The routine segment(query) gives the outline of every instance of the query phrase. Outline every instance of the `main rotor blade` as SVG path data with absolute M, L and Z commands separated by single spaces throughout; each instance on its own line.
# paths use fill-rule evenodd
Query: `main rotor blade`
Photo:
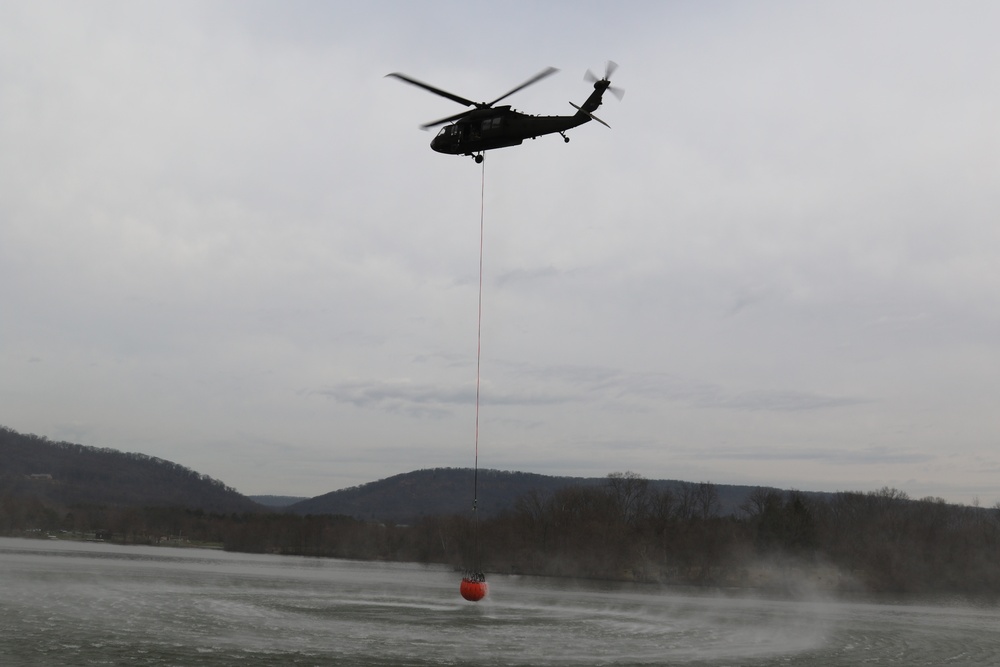
M 448 92 L 399 73 L 391 73 L 386 75 L 388 77 L 393 77 L 431 92 L 438 95 L 467 106 L 478 106 L 476 103 L 457 95 Z
M 507 97 L 525 88 L 558 71 L 558 69 L 553 67 L 548 67 L 528 80 L 489 103 L 484 106 L 490 107 Z
M 455 115 L 429 123 L 421 125 L 421 129 L 426 130 L 436 126 L 458 120 L 468 115 L 474 111 L 472 110 L 466 110 Z

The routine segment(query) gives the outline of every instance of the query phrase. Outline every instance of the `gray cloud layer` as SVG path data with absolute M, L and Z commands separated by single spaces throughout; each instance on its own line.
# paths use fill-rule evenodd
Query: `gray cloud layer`
M 646 475 L 816 489 L 899 487 L 914 494 L 994 502 L 1000 353 L 1000 228 L 995 224 L 1000 50 L 993 34 L 999 11 L 988 3 L 630 3 L 614 6 L 517 2 L 501 17 L 465 3 L 37 3 L 0 6 L 0 423 L 20 430 L 162 456 L 220 478 L 243 491 L 313 495 L 426 465 L 471 463 L 477 336 L 480 213 L 485 224 L 481 464 L 557 474 L 598 474 L 630 468 Z M 470 160 L 433 154 L 417 124 L 460 110 L 449 102 L 382 76 L 400 70 L 474 99 L 491 99 L 550 63 L 564 71 L 510 99 L 518 110 L 566 114 L 589 93 L 581 74 L 617 60 L 624 101 L 609 100 L 599 113 L 614 129 L 589 124 L 573 131 L 569 145 L 552 136 L 489 154 L 484 175 Z

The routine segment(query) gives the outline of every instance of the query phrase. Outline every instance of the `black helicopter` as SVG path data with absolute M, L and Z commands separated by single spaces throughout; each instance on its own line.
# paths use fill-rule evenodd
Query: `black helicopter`
M 388 75 L 464 105 L 475 108 L 421 126 L 424 130 L 446 123 L 452 123 L 442 128 L 431 142 L 430 147 L 439 153 L 472 156 L 478 164 L 483 162 L 483 151 L 522 144 L 523 140 L 557 132 L 568 142 L 570 141 L 564 132 L 594 119 L 609 128 L 607 123 L 592 114 L 601 105 L 604 92 L 609 90 L 620 100 L 625 92 L 610 85 L 610 78 L 618 66 L 613 62 L 608 60 L 603 78 L 598 79 L 589 69 L 584 78 L 593 83 L 594 91 L 582 105 L 571 104 L 578 112 L 572 116 L 536 116 L 517 112 L 508 105 L 494 107 L 496 103 L 558 71 L 551 66 L 489 103 L 477 103 L 398 73 Z

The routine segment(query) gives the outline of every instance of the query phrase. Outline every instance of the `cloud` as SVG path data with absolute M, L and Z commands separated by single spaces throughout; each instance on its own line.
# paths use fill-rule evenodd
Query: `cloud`
M 821 410 L 858 405 L 867 402 L 866 399 L 850 397 L 830 396 L 797 391 L 772 391 L 756 390 L 706 398 L 696 403 L 700 407 L 723 408 L 746 410 L 760 410 L 781 412 L 790 411 Z
M 863 448 L 848 447 L 837 449 L 781 447 L 769 447 L 765 446 L 748 450 L 720 449 L 699 450 L 698 455 L 702 457 L 741 461 L 802 461 L 817 462 L 832 465 L 855 466 L 868 466 L 874 464 L 899 465 L 919 464 L 931 461 L 934 457 L 928 454 L 906 449 L 897 449 L 879 446 Z
M 554 279 L 563 275 L 565 273 L 551 266 L 529 269 L 517 269 L 504 272 L 497 276 L 495 280 L 496 285 L 501 288 L 509 285 L 513 283 L 530 283 L 541 280 Z
M 512 379 L 485 385 L 481 393 L 481 403 L 492 408 L 542 409 L 556 405 L 571 406 L 581 409 L 627 409 L 653 410 L 658 401 L 667 400 L 698 409 L 783 412 L 833 409 L 866 403 L 866 399 L 823 395 L 792 390 L 735 392 L 720 386 L 684 380 L 664 373 L 630 373 L 611 368 L 566 365 L 546 366 L 531 366 L 520 363 L 503 365 L 500 377 Z M 437 385 L 400 381 L 358 381 L 344 382 L 318 389 L 314 393 L 358 408 L 407 413 L 416 416 L 445 416 L 453 409 L 468 408 L 476 404 L 475 386 L 457 386 Z
M 474 394 L 462 389 L 442 389 L 428 385 L 419 385 L 404 381 L 395 382 L 349 382 L 317 391 L 316 393 L 361 407 L 372 406 L 380 406 L 386 403 L 440 404 L 444 405 L 467 404 L 474 399 Z
M 312 392 L 339 402 L 362 408 L 393 412 L 403 412 L 416 416 L 442 417 L 451 414 L 454 408 L 475 406 L 476 392 L 474 385 L 448 387 L 415 383 L 408 381 L 352 381 L 326 387 Z M 517 407 L 535 407 L 564 403 L 573 400 L 571 396 L 528 391 L 518 394 L 488 391 L 483 398 L 483 403 L 492 406 Z

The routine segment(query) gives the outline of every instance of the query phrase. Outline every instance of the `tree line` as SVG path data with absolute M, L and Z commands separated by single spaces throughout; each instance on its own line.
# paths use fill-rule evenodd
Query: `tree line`
M 7 495 L 0 497 L 0 533 L 7 535 L 101 536 L 122 543 L 216 545 L 231 551 L 446 564 L 462 570 L 480 562 L 484 571 L 680 584 L 790 588 L 808 586 L 837 591 L 874 591 L 908 593 L 1000 594 L 1000 505 L 991 509 L 953 505 L 937 498 L 912 499 L 899 490 L 888 488 L 873 492 L 841 492 L 825 498 L 767 488 L 755 489 L 735 514 L 720 515 L 718 492 L 712 483 L 684 484 L 673 490 L 657 489 L 638 474 L 627 472 L 610 474 L 601 485 L 570 486 L 551 492 L 527 492 L 509 511 L 477 522 L 472 516 L 445 515 L 424 517 L 406 525 L 365 521 L 339 515 L 298 515 L 274 512 L 215 513 L 189 509 L 88 506 L 56 507 L 35 498 Z

